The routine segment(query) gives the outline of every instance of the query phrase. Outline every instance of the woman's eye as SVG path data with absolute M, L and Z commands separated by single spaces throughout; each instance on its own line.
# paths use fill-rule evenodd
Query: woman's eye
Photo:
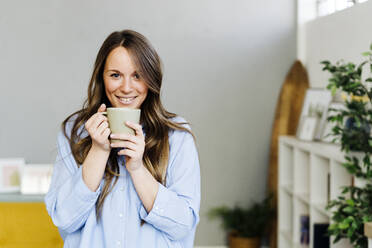
M 117 78 L 121 75 L 118 73 L 114 73 L 110 75 L 110 76 L 114 78 Z
M 135 75 L 134 73 L 134 78 L 138 80 L 140 77 L 137 73 Z

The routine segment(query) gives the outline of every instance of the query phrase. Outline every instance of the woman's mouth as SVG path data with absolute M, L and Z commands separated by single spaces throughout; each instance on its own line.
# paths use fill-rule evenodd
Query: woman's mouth
M 136 97 L 116 97 L 119 99 L 120 103 L 125 104 L 123 105 L 128 105 L 132 103 Z

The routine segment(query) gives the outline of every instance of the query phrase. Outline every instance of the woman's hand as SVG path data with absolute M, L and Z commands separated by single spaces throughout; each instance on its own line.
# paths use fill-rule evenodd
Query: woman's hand
M 104 151 L 109 152 L 111 151 L 110 142 L 108 138 L 111 132 L 109 128 L 109 126 L 107 117 L 102 114 L 106 109 L 106 108 L 105 104 L 102 104 L 99 108 L 97 112 L 89 118 L 87 122 L 85 123 L 85 127 L 89 134 L 92 139 L 92 148 L 97 148 Z
M 126 167 L 129 172 L 134 171 L 144 165 L 142 161 L 145 148 L 145 140 L 141 125 L 135 123 L 129 122 L 124 123 L 129 127 L 135 130 L 135 135 L 129 134 L 111 134 L 110 136 L 112 139 L 121 140 L 114 143 L 111 143 L 111 147 L 126 148 L 119 151 L 117 155 L 125 155 L 126 161 Z

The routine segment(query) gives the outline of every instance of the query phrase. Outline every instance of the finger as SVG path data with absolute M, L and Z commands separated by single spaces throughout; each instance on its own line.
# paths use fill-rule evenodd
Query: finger
M 97 113 L 98 112 L 104 112 L 106 108 L 106 106 L 103 102 L 98 109 Z
M 125 141 L 129 141 L 136 144 L 140 144 L 141 143 L 141 139 L 136 136 L 135 136 L 131 134 L 124 134 L 126 133 L 121 134 L 115 133 L 116 134 L 112 134 L 109 136 L 113 139 L 115 139 Z
M 136 153 L 134 151 L 127 149 L 123 149 L 119 151 L 118 154 L 119 155 L 125 155 L 131 158 L 135 157 Z
M 141 136 L 139 137 L 143 136 L 142 126 L 139 124 L 128 121 L 125 124 L 131 128 L 133 128 L 135 130 L 136 136 Z
M 98 127 L 98 125 L 99 125 L 101 121 L 98 121 L 100 120 L 96 118 L 104 118 L 102 119 L 107 120 L 107 117 L 106 117 L 101 114 L 96 113 L 92 115 L 87 121 L 85 125 L 86 129 L 88 129 L 92 127 Z
M 107 127 L 108 129 L 108 125 L 109 126 L 107 121 L 103 121 L 99 126 L 97 129 L 97 134 L 98 132 L 101 136 L 102 134 Z
M 107 120 L 107 118 L 101 114 L 94 114 L 96 115 L 91 126 L 94 130 L 96 130 L 102 122 Z
M 131 142 L 127 141 L 116 141 L 118 142 L 113 142 L 111 143 L 111 147 L 120 148 L 124 148 L 129 149 L 134 151 L 138 150 L 138 146 L 135 144 Z
M 130 134 L 122 133 L 112 133 L 110 137 L 114 139 L 123 140 L 132 140 L 135 136 Z
M 108 128 L 107 128 L 103 131 L 102 136 L 106 139 L 108 139 L 109 136 L 111 132 L 112 131 Z

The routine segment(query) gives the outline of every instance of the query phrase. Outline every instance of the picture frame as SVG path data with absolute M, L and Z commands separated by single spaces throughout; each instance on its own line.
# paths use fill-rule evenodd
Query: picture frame
M 22 168 L 21 189 L 21 193 L 27 195 L 27 194 L 40 195 L 46 194 L 48 191 L 50 186 L 53 169 L 53 164 L 27 164 Z
M 21 171 L 25 164 L 25 162 L 24 158 L 2 158 L 4 159 L 0 159 L 0 193 L 7 193 L 18 192 L 20 191 L 21 177 Z
M 333 110 L 331 113 L 330 109 L 345 110 L 347 109 L 344 103 L 342 102 L 333 102 L 329 104 L 326 115 L 325 120 L 325 122 L 322 129 L 321 135 L 321 139 L 320 139 L 322 142 L 331 143 L 334 138 L 331 134 L 333 128 L 336 124 L 333 122 L 328 122 L 327 119 L 332 115 L 336 114 Z M 339 141 L 336 140 L 335 144 L 339 144 Z
M 312 140 L 319 140 L 321 137 L 321 132 L 323 128 L 325 121 L 327 111 L 329 105 L 332 100 L 332 95 L 330 91 L 326 89 L 322 88 L 309 88 L 306 93 L 301 112 L 299 123 L 296 134 L 297 137 L 300 137 L 301 127 L 303 127 L 304 118 L 311 117 L 317 117 L 319 121 L 318 120 L 317 125 L 315 128 L 314 135 Z
M 312 141 L 314 138 L 317 126 L 318 126 L 319 118 L 314 116 L 304 116 L 299 127 L 298 138 L 302 140 L 308 141 Z

